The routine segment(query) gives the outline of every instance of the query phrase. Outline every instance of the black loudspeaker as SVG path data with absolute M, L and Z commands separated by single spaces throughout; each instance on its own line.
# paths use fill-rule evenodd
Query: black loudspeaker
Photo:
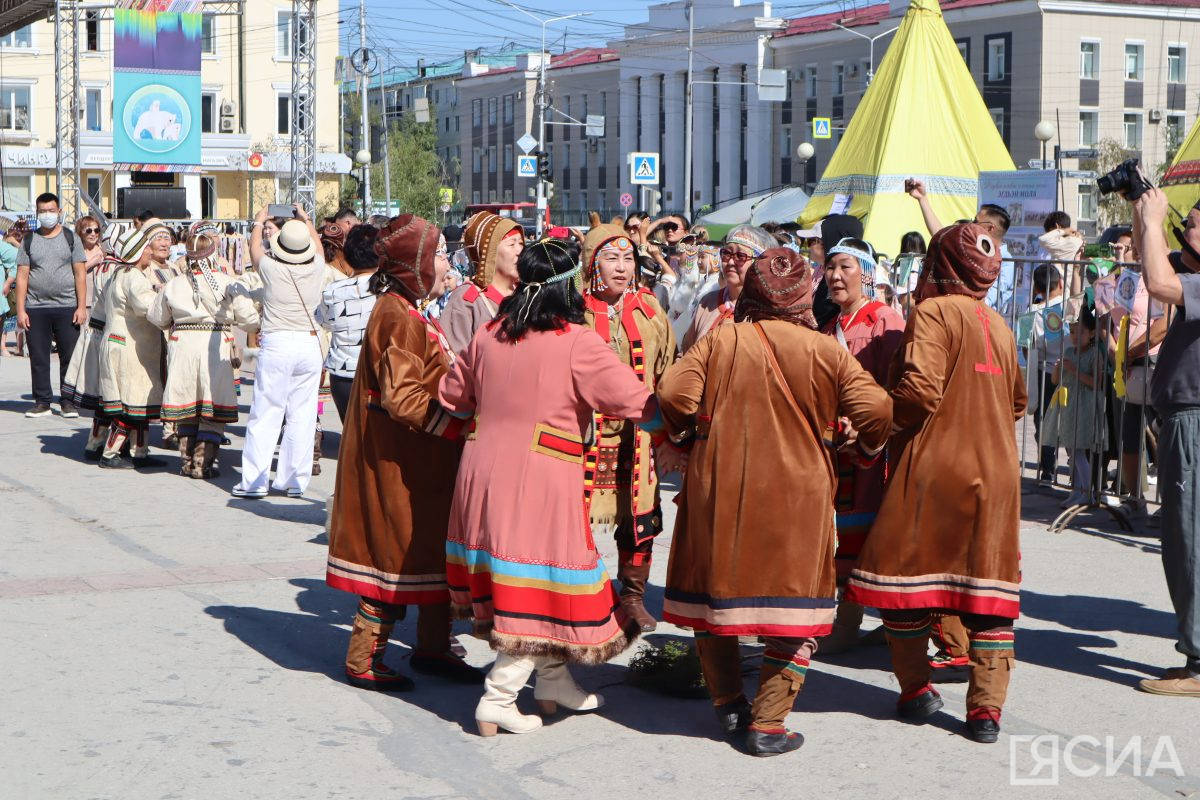
M 162 219 L 190 219 L 189 210 L 186 206 L 186 189 L 173 187 L 133 187 L 118 188 L 118 202 L 117 217 L 123 219 L 129 219 L 147 210 Z

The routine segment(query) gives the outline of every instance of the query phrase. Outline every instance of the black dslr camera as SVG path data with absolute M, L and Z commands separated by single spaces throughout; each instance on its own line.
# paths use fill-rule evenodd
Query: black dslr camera
M 1122 193 L 1125 199 L 1130 202 L 1135 201 L 1154 186 L 1144 176 L 1139 167 L 1139 161 L 1136 157 L 1123 162 L 1109 173 L 1097 179 L 1097 185 L 1101 194 L 1108 195 L 1115 192 Z

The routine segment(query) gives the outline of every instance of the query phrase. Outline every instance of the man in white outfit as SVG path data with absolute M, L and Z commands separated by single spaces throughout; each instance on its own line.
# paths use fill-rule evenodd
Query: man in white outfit
M 321 302 L 325 267 L 319 235 L 304 210 L 296 204 L 296 218 L 286 222 L 271 240 L 271 256 L 266 254 L 263 242 L 263 225 L 268 216 L 265 208 L 258 213 L 251 231 L 250 254 L 263 285 L 255 293 L 262 302 L 260 344 L 255 375 L 254 395 L 247 427 L 242 462 L 242 479 L 232 492 L 235 497 L 255 499 L 267 496 L 272 457 L 285 418 L 286 426 L 272 488 L 294 498 L 302 496 L 312 476 L 312 447 L 317 421 L 318 395 L 323 355 L 313 312 Z

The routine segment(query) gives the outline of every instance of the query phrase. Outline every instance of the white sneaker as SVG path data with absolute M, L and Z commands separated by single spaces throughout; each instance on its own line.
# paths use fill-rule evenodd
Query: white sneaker
M 262 490 L 254 491 L 245 489 L 238 484 L 231 491 L 231 495 L 238 498 L 247 499 L 261 499 L 266 497 L 268 493 L 266 490 Z

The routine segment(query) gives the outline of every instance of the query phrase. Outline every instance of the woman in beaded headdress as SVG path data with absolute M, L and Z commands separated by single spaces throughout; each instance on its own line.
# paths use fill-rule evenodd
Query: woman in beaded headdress
M 739 225 L 729 231 L 719 252 L 719 258 L 721 286 L 702 294 L 694 310 L 690 326 L 681 341 L 680 349 L 684 354 L 703 336 L 733 319 L 734 308 L 742 290 L 744 276 L 752 261 L 768 249 L 778 246 L 777 240 L 762 228 L 749 225 Z
M 691 450 L 673 538 L 664 604 L 665 620 L 694 629 L 704 675 L 720 723 L 728 734 L 744 735 L 747 752 L 766 757 L 796 750 L 804 739 L 787 731 L 783 723 L 802 687 L 817 637 L 829 634 L 834 618 L 835 592 L 833 491 L 836 483 L 836 453 L 825 441 L 826 424 L 846 416 L 858 431 L 856 447 L 862 460 L 874 458 L 885 444 L 891 426 L 890 403 L 886 393 L 842 346 L 817 332 L 812 312 L 812 271 L 805 259 L 788 248 L 768 249 L 748 267 L 735 312 L 735 324 L 726 324 L 700 339 L 663 378 L 658 394 L 671 440 Z M 753 708 L 744 695 L 737 637 L 742 636 L 762 636 L 766 647 Z
M 199 222 L 191 226 L 185 238 L 186 271 L 167 282 L 146 315 L 150 322 L 168 332 L 167 359 L 168 369 L 162 404 L 162 420 L 175 423 L 181 460 L 180 475 L 205 480 L 219 474 L 214 466 L 227 424 L 238 421 L 238 406 L 232 361 L 234 354 L 233 326 L 253 331 L 259 325 L 259 315 L 249 295 L 216 263 L 219 229 L 210 223 Z
M 653 541 L 663 528 L 652 436 L 628 422 L 596 414 L 596 439 L 584 457 L 588 480 L 584 490 L 592 525 L 614 530 L 619 553 L 618 576 L 621 582 L 621 602 L 627 613 L 637 621 L 643 632 L 653 631 L 658 623 L 644 608 L 643 598 L 650 571 Z M 584 239 L 583 264 L 585 320 L 649 390 L 654 391 L 659 379 L 676 358 L 675 334 L 666 314 L 650 291 L 636 288 L 636 249 L 620 225 L 600 225 L 592 228 Z
M 450 262 L 436 226 L 414 215 L 401 215 L 390 221 L 375 237 L 377 268 L 367 281 L 375 300 L 361 342 L 346 411 L 330 522 L 327 584 L 360 597 L 344 664 L 348 682 L 362 689 L 399 692 L 413 687 L 413 680 L 383 663 L 390 632 L 409 604 L 418 607 L 417 640 L 409 663 L 413 670 L 462 683 L 479 684 L 484 676 L 450 651 L 450 599 L 446 579 L 446 535 L 461 447 L 462 422 L 448 417 L 436 399 L 438 382 L 456 358 L 438 325 L 423 317 L 417 307 L 440 294 Z

